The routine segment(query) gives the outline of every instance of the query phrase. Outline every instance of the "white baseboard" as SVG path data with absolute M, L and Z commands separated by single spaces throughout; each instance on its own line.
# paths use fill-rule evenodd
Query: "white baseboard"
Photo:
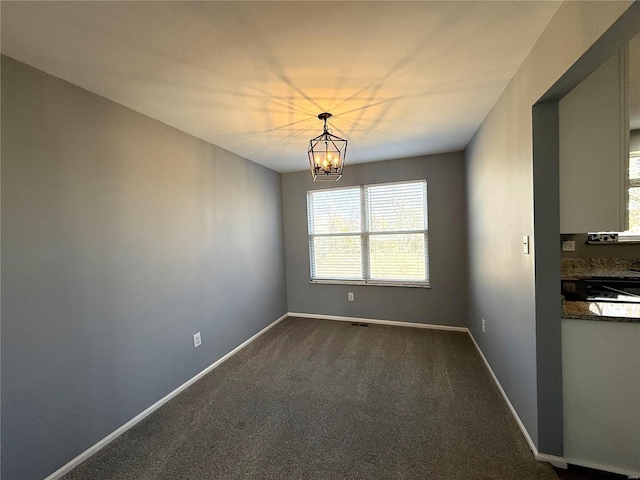
M 538 452 L 537 448 L 520 418 L 501 385 L 498 379 L 475 339 L 469 330 L 469 335 L 489 372 L 492 378 L 520 429 L 536 460 L 550 463 L 554 466 L 565 469 L 567 468 L 567 461 L 562 457 L 541 453 Z
M 162 398 L 117 429 L 89 448 L 60 468 L 45 478 L 44 480 L 58 480 L 74 468 L 141 421 L 170 400 L 232 356 L 252 342 L 257 338 L 286 318 L 289 314 L 285 314 L 254 335 L 234 349 L 213 363 Z
M 349 322 L 366 323 L 386 325 L 407 327 L 429 329 L 465 332 L 469 330 L 465 327 L 450 326 L 446 325 L 428 324 L 388 320 L 374 319 L 355 317 L 328 315 L 304 313 L 297 313 L 289 312 L 287 316 L 319 319 L 340 321 Z
M 554 466 L 558 468 L 567 469 L 569 462 L 563 457 L 556 456 L 542 453 L 538 453 L 536 448 L 534 452 L 534 458 L 539 461 L 549 463 Z
M 541 453 L 537 449 L 526 428 L 522 422 L 487 360 L 475 339 L 468 328 L 444 325 L 428 324 L 364 318 L 341 316 L 288 312 L 289 316 L 353 322 L 366 323 L 419 328 L 466 332 L 470 337 L 480 355 L 492 378 L 520 429 L 536 460 L 550 463 L 554 466 L 565 469 L 567 468 L 567 461 L 562 457 Z
M 567 463 L 579 466 L 602 471 L 609 472 L 620 475 L 626 476 L 631 479 L 636 478 L 640 478 L 640 471 L 635 471 L 623 469 L 613 466 L 609 466 L 609 465 L 572 458 L 567 458 Z
M 74 468 L 141 421 L 170 400 L 267 331 L 289 316 L 330 320 L 376 324 L 417 328 L 464 332 L 468 333 L 494 381 L 522 432 L 536 460 L 548 462 L 559 468 L 567 468 L 567 461 L 563 458 L 539 453 L 529 434 L 499 382 L 483 353 L 468 328 L 464 327 L 385 320 L 354 317 L 288 312 L 203 370 L 127 422 L 44 479 L 45 480 L 57 480 L 61 478 Z M 617 472 L 602 466 L 585 464 L 578 461 L 571 461 L 570 463 L 596 469 L 609 471 L 626 475 L 634 475 L 634 473 L 624 472 Z

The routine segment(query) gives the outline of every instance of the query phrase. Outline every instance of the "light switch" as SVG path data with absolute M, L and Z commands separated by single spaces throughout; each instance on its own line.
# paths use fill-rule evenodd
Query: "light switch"
M 524 236 L 523 237 L 523 253 L 525 254 L 529 254 L 530 251 L 529 246 L 529 237 L 530 236 L 526 235 Z

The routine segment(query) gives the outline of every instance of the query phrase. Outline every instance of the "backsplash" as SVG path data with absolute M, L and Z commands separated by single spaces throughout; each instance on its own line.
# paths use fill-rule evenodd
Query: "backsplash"
M 576 251 L 568 252 L 562 251 L 560 255 L 564 258 L 575 258 L 579 257 L 586 258 L 606 258 L 617 259 L 621 258 L 630 259 L 640 259 L 640 244 L 624 243 L 612 243 L 604 242 L 601 244 L 587 244 L 588 234 L 584 233 L 580 234 L 561 234 L 561 240 L 575 240 Z

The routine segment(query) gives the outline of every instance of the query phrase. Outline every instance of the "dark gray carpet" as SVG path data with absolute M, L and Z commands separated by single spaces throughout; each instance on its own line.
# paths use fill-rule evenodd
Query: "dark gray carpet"
M 334 321 L 288 318 L 64 477 L 68 480 L 159 479 L 497 479 L 558 479 L 551 466 L 536 462 L 466 333 L 371 325 L 364 327 Z

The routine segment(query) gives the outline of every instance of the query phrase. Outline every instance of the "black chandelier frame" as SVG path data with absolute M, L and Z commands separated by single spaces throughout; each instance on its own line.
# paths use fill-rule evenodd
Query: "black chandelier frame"
M 348 141 L 331 133 L 328 128 L 327 124 L 327 120 L 332 117 L 332 113 L 324 112 L 318 115 L 318 119 L 322 120 L 324 123 L 323 133 L 310 140 L 308 153 L 312 177 L 314 181 L 336 181 L 342 176 L 345 162 Z

